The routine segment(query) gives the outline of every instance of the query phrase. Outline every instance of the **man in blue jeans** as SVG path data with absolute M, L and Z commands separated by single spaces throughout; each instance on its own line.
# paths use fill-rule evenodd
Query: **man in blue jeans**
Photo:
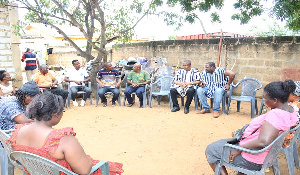
M 113 108 L 116 104 L 115 101 L 117 100 L 120 94 L 120 90 L 119 89 L 121 81 L 120 76 L 118 70 L 114 69 L 113 68 L 112 64 L 109 62 L 108 62 L 104 64 L 104 68 L 99 71 L 97 75 L 96 81 L 97 81 L 99 85 L 99 89 L 97 93 L 98 93 L 100 98 L 104 108 L 105 107 L 107 106 L 107 100 L 105 96 L 106 91 L 107 92 L 111 92 L 113 93 L 112 104 Z
M 207 97 L 210 98 L 214 98 L 214 105 L 213 110 L 214 114 L 214 118 L 218 118 L 219 116 L 220 104 L 222 100 L 222 98 L 226 90 L 230 89 L 230 85 L 234 79 L 235 75 L 235 73 L 229 70 L 225 70 L 224 68 L 216 67 L 214 62 L 209 62 L 205 64 L 205 69 L 201 74 L 201 78 L 202 82 L 197 90 L 197 94 L 200 101 L 203 107 L 203 109 L 196 114 L 201 114 L 210 113 L 210 107 L 207 102 Z
M 143 94 L 145 91 L 145 85 L 150 83 L 151 81 L 150 77 L 148 73 L 148 72 L 141 70 L 141 65 L 140 63 L 136 63 L 135 65 L 134 63 L 133 69 L 130 73 L 127 78 L 127 82 L 129 86 L 125 89 L 124 93 L 129 104 L 126 106 L 130 107 L 135 103 L 132 97 L 131 96 L 132 93 L 135 92 L 140 102 L 140 108 L 143 107 Z

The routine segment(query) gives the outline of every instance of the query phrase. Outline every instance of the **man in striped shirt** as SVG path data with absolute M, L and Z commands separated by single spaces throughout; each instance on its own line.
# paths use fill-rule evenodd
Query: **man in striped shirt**
M 184 112 L 185 114 L 189 113 L 189 108 L 195 93 L 196 85 L 201 83 L 200 78 L 200 74 L 198 70 L 194 69 L 191 68 L 191 60 L 187 60 L 183 62 L 183 68 L 185 69 L 181 69 L 177 71 L 173 80 L 173 84 L 171 87 L 170 91 L 171 97 L 173 104 L 173 108 L 170 112 L 176 112 L 180 110 L 177 98 L 177 95 L 180 95 L 182 97 L 188 96 L 185 105 Z
M 224 68 L 216 67 L 214 62 L 209 62 L 205 64 L 205 69 L 201 74 L 201 79 L 203 82 L 197 90 L 197 94 L 200 101 L 203 107 L 203 109 L 196 114 L 201 114 L 210 113 L 210 107 L 207 102 L 207 98 L 214 98 L 214 108 L 213 106 L 214 117 L 217 118 L 219 117 L 220 104 L 222 100 L 222 98 L 226 90 L 230 89 L 230 85 L 234 79 L 235 75 L 235 73 L 229 70 L 225 70 Z
M 39 66 L 39 62 L 37 58 L 36 59 L 36 54 L 32 53 L 30 48 L 27 48 L 26 52 L 23 55 L 21 61 L 26 63 L 26 68 L 25 66 L 27 81 L 31 81 L 32 80 L 32 76 L 36 73 L 37 73 L 37 67 Z

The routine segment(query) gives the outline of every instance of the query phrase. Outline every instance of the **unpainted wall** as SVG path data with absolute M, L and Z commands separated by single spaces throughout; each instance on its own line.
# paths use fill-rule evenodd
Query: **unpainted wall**
M 255 78 L 261 81 L 264 86 L 270 82 L 280 80 L 284 80 L 289 78 L 300 81 L 300 37 L 292 36 L 284 36 L 280 37 L 268 37 L 246 38 L 227 38 L 223 39 L 222 43 L 220 67 L 224 67 L 235 72 L 236 76 L 234 83 L 236 83 L 246 77 L 251 78 Z M 203 39 L 201 40 L 178 40 L 156 41 L 141 43 L 134 43 L 130 45 L 119 45 L 112 53 L 112 60 L 115 62 L 124 58 L 133 57 L 143 57 L 147 58 L 160 57 L 167 58 L 168 65 L 176 67 L 177 65 L 181 66 L 183 61 L 189 59 L 192 61 L 192 67 L 204 70 L 205 63 L 212 61 L 217 63 L 220 39 Z M 262 94 L 262 89 L 257 93 L 260 97 Z

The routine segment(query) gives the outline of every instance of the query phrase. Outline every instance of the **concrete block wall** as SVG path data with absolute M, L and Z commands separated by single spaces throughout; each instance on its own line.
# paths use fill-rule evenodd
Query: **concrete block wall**
M 22 86 L 23 82 L 22 73 L 21 74 L 20 48 L 19 50 L 20 39 L 19 37 L 13 34 L 11 25 L 16 24 L 18 20 L 18 13 L 17 8 L 0 6 L 0 70 L 5 70 L 10 73 L 13 79 L 14 79 L 14 83 L 17 88 L 21 86 Z M 15 5 L 17 4 L 12 4 Z
M 224 38 L 221 53 L 221 58 L 220 67 L 225 67 L 235 72 L 236 76 L 234 83 L 236 83 L 246 77 L 251 78 L 255 78 L 262 82 L 263 86 L 272 81 L 291 79 L 300 81 L 300 37 L 292 36 L 285 36 L 281 37 L 269 37 L 247 38 Z M 192 61 L 192 67 L 204 70 L 205 63 L 212 61 L 217 63 L 219 45 L 220 39 L 203 39 L 201 40 L 178 40 L 156 41 L 141 43 L 134 43 L 130 45 L 120 45 L 112 51 L 112 60 L 115 62 L 124 58 L 133 57 L 146 57 L 144 58 L 160 57 L 167 58 L 168 65 L 176 67 L 177 65 L 181 66 L 183 61 L 189 59 Z M 260 97 L 262 94 L 262 89 L 257 93 Z

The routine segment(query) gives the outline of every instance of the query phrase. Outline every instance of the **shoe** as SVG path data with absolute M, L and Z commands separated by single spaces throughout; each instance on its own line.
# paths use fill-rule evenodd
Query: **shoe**
M 80 106 L 85 106 L 85 101 L 83 99 L 80 104 Z
M 214 118 L 218 118 L 220 116 L 219 112 L 215 111 L 213 116 Z
M 197 112 L 197 114 L 201 114 L 210 113 L 211 111 L 210 110 L 206 110 L 202 109 L 202 110 Z
M 133 103 L 127 105 L 127 107 L 132 107 L 134 105 L 135 101 L 131 102 Z
M 172 112 L 176 112 L 180 110 L 180 108 L 178 107 L 173 107 L 171 111 Z
M 78 105 L 77 101 L 73 101 L 73 106 L 78 106 Z
M 184 113 L 187 114 L 189 113 L 189 108 L 187 107 L 184 108 Z
M 107 103 L 105 102 L 101 104 L 103 105 L 101 106 L 106 107 L 107 105 Z
M 114 102 L 112 102 L 112 107 L 115 107 L 116 105 L 116 103 Z

